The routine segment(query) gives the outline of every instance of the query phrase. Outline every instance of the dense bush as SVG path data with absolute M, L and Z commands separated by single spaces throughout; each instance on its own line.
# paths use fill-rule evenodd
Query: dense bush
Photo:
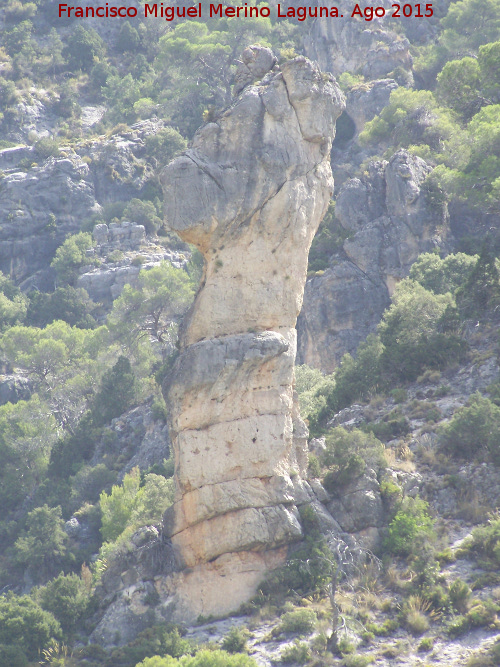
M 497 266 L 497 262 L 491 242 L 486 241 L 480 255 L 463 285 L 457 292 L 457 305 L 464 317 L 481 318 L 500 304 L 500 275 Z
M 193 647 L 191 642 L 182 636 L 178 628 L 169 624 L 164 625 L 154 625 L 139 633 L 136 638 L 125 646 L 113 650 L 105 664 L 110 667 L 117 665 L 121 667 L 135 667 L 139 662 L 144 660 L 144 664 L 163 666 L 163 661 L 169 658 L 179 658 L 184 655 L 193 653 Z M 173 664 L 179 664 L 175 660 Z
M 59 147 L 57 142 L 49 138 L 42 138 L 35 143 L 34 147 L 38 157 L 43 160 L 44 160 L 50 157 L 58 157 L 60 153 Z
M 487 398 L 483 397 L 478 393 L 471 395 L 467 405 L 459 409 L 448 423 L 442 427 L 440 436 L 443 447 L 453 455 L 472 460 L 477 457 L 482 458 L 489 455 L 496 463 L 500 463 L 500 408 Z
M 5 276 L 0 271 L 0 331 L 4 331 L 6 328 L 23 322 L 25 318 L 27 310 L 27 299 L 13 283 L 10 279 Z
M 329 265 L 329 261 L 332 255 L 340 250 L 344 241 L 349 237 L 349 233 L 341 226 L 338 220 L 335 216 L 335 203 L 332 199 L 327 211 L 313 240 L 309 254 L 308 261 L 308 271 L 318 271 L 327 269 Z
M 428 503 L 420 498 L 411 498 L 409 497 L 404 499 L 389 525 L 388 534 L 384 542 L 384 549 L 393 554 L 398 555 L 407 556 L 417 553 L 419 548 L 423 542 L 432 541 L 435 537 L 433 529 L 434 521 L 428 513 Z
M 67 238 L 64 242 L 57 250 L 51 265 L 56 271 L 59 280 L 65 284 L 72 284 L 76 277 L 78 269 L 87 264 L 92 264 L 94 260 L 87 256 L 86 251 L 92 248 L 93 241 L 89 233 L 81 232 Z
M 62 320 L 73 326 L 86 329 L 96 327 L 96 321 L 92 315 L 96 305 L 89 297 L 85 289 L 67 286 L 58 288 L 51 294 L 38 291 L 34 291 L 29 294 L 29 302 L 25 322 L 29 326 L 42 328 L 56 320 Z
M 463 253 L 451 254 L 444 258 L 434 253 L 423 253 L 417 259 L 411 267 L 409 277 L 424 287 L 425 289 L 434 293 L 443 295 L 449 292 L 454 295 L 458 288 L 462 287 L 467 281 L 478 259 L 477 255 L 467 255 Z
M 313 631 L 317 622 L 317 618 L 316 613 L 312 610 L 303 608 L 305 609 L 297 609 L 286 613 L 281 617 L 280 624 L 278 627 L 279 632 L 286 634 L 305 635 L 311 634 Z
M 451 362 L 456 362 L 464 358 L 466 343 L 453 333 L 444 333 L 455 320 L 453 316 L 453 301 L 450 294 L 434 294 L 415 281 L 407 279 L 398 284 L 390 308 L 386 310 L 379 326 L 380 338 L 384 348 L 381 358 L 382 367 L 389 375 L 401 380 L 413 381 L 427 368 L 441 369 Z
M 132 406 L 136 395 L 136 379 L 131 366 L 129 359 L 121 355 L 112 368 L 105 372 L 102 377 L 100 389 L 96 393 L 91 410 L 93 422 L 96 426 L 101 426 L 109 422 L 114 418 L 119 416 Z
M 162 225 L 162 221 L 160 217 L 158 217 L 156 209 L 153 203 L 149 201 L 145 201 L 135 198 L 128 203 L 123 212 L 122 219 L 144 225 L 147 234 L 153 234 L 157 232 Z
M 37 660 L 40 651 L 48 646 L 53 639 L 61 639 L 61 629 L 59 624 L 51 613 L 45 611 L 33 600 L 28 596 L 17 596 L 10 592 L 5 596 L 0 596 L 0 645 L 7 647 L 16 647 L 18 651 L 6 648 L 2 651 L 14 654 L 16 660 L 22 664 L 22 656 L 21 651 L 25 653 L 28 659 Z
M 78 24 L 63 50 L 63 54 L 67 61 L 68 67 L 73 70 L 82 70 L 86 72 L 90 71 L 96 62 L 105 55 L 105 44 L 97 32 L 92 29 L 86 29 L 80 24 Z
M 54 617 L 58 620 L 64 633 L 71 634 L 76 628 L 78 622 L 85 613 L 89 600 L 87 591 L 84 583 L 80 577 L 75 574 L 64 575 L 62 572 L 58 577 L 50 581 L 44 586 L 32 592 L 32 595 L 42 608 L 52 613 Z
M 358 429 L 348 431 L 341 427 L 335 427 L 326 434 L 326 449 L 321 462 L 330 469 L 324 480 L 325 487 L 333 493 L 337 492 L 344 486 L 364 472 L 366 466 L 377 469 L 385 465 L 384 448 L 381 442 L 370 433 L 366 433 Z
M 114 485 L 110 494 L 101 493 L 100 504 L 102 515 L 102 522 L 101 533 L 104 541 L 113 542 L 124 532 L 127 527 L 137 527 L 151 523 L 158 523 L 161 519 L 165 510 L 173 501 L 173 487 L 172 480 L 167 480 L 163 476 L 150 473 L 145 476 L 144 486 L 141 486 L 141 478 L 139 468 L 134 468 L 131 472 L 125 475 L 121 486 Z
M 157 168 L 161 168 L 167 164 L 180 153 L 185 150 L 187 146 L 187 142 L 178 131 L 171 127 L 167 127 L 154 134 L 148 136 L 145 141 L 146 156 L 152 161 Z
M 208 650 L 201 650 L 194 656 L 184 656 L 180 658 L 162 657 L 157 656 L 146 659 L 140 663 L 135 667 L 256 667 L 256 662 L 251 658 L 243 654 L 233 655 L 221 650 L 210 651 Z
M 249 636 L 249 632 L 246 628 L 242 627 L 233 626 L 224 638 L 221 645 L 222 649 L 230 653 L 241 653 L 246 651 L 247 644 Z
M 46 504 L 41 507 L 38 507 L 28 513 L 26 521 L 26 529 L 16 541 L 14 547 L 15 561 L 29 568 L 33 577 L 39 581 L 58 571 L 65 562 L 67 554 L 68 538 L 64 528 L 64 524 L 60 507 L 49 508 Z
M 500 565 L 500 516 L 494 513 L 485 524 L 474 528 L 471 537 L 464 541 L 462 548 L 464 552 L 475 557 L 482 566 L 488 569 L 497 569 Z

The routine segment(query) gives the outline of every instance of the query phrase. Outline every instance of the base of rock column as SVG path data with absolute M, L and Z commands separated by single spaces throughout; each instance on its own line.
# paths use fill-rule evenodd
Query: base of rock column
M 287 554 L 287 546 L 278 549 L 261 552 L 226 553 L 212 561 L 157 579 L 155 585 L 161 599 L 165 600 L 171 610 L 171 618 L 172 622 L 194 623 L 200 616 L 221 617 L 235 611 L 254 596 L 259 586 L 270 572 L 285 563 Z

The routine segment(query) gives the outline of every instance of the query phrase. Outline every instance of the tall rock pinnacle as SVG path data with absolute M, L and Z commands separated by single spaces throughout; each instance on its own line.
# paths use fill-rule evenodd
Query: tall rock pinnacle
M 336 121 L 345 103 L 335 80 L 302 56 L 276 67 L 272 57 L 263 58 L 262 47 L 249 47 L 244 54 L 245 67 L 250 71 L 253 57 L 273 68 L 255 85 L 246 85 L 230 108 L 196 132 L 191 148 L 167 166 L 162 175 L 167 226 L 201 250 L 205 260 L 204 279 L 181 335 L 181 351 L 164 389 L 170 411 L 170 428 L 175 457 L 176 500 L 165 517 L 165 530 L 170 537 L 181 569 L 171 586 L 176 602 L 176 616 L 188 620 L 203 615 L 228 613 L 250 597 L 267 572 L 285 561 L 286 545 L 303 537 L 297 505 L 308 501 L 306 431 L 294 401 L 295 323 L 301 308 L 310 244 L 331 198 L 333 183 L 329 159 Z

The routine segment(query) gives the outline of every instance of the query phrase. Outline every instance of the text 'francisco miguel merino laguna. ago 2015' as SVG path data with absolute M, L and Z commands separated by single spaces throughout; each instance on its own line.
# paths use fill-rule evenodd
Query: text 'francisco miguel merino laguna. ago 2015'
M 244 18 L 269 17 L 272 9 L 264 4 L 256 6 L 245 3 L 240 6 L 228 6 L 210 3 L 204 6 L 200 3 L 187 7 L 168 6 L 162 3 L 146 3 L 140 12 L 135 6 L 114 6 L 107 4 L 100 6 L 72 6 L 59 2 L 59 17 L 71 18 L 136 18 L 144 11 L 144 17 L 162 18 L 167 21 L 172 21 L 176 19 L 213 17 Z M 433 15 L 432 3 L 395 4 L 389 9 L 382 6 L 369 6 L 361 9 L 358 3 L 354 5 L 352 11 L 341 15 L 338 8 L 334 6 L 289 6 L 278 4 L 276 10 L 276 18 L 285 18 L 303 21 L 309 18 L 332 18 L 357 17 L 365 21 L 371 21 L 375 18 L 387 16 L 394 18 L 410 17 L 419 18 L 427 18 Z

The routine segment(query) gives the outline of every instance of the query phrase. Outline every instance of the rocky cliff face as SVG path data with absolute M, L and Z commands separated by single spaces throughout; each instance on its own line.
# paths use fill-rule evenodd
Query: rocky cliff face
M 315 19 L 308 34 L 304 39 L 304 47 L 306 55 L 317 60 L 321 68 L 337 76 L 345 72 L 361 74 L 370 80 L 381 78 L 397 69 L 406 72 L 407 81 L 412 81 L 412 58 L 410 52 L 410 43 L 407 38 L 391 30 L 390 10 L 388 7 L 386 17 L 366 21 L 358 16 L 351 17 L 355 5 L 346 2 L 342 2 L 336 5 L 344 18 L 337 20 L 329 18 L 321 18 Z M 366 3 L 360 3 L 364 10 Z
M 54 276 L 48 267 L 57 248 L 67 236 L 81 230 L 82 221 L 100 212 L 102 206 L 110 202 L 123 201 L 140 196 L 153 174 L 152 168 L 145 159 L 144 139 L 164 127 L 162 121 L 141 121 L 123 134 L 82 142 L 74 147 L 63 146 L 58 156 L 42 158 L 32 146 L 22 146 L 0 150 L 0 270 L 24 288 L 23 282 L 30 278 L 30 284 L 41 289 L 52 289 Z M 114 241 L 110 232 L 108 242 Z
M 448 230 L 448 215 L 445 205 L 433 205 L 423 183 L 432 169 L 421 159 L 401 149 L 388 161 L 372 162 L 362 177 L 346 180 L 336 199 L 336 215 L 342 225 L 350 234 L 340 253 L 331 259 L 330 266 L 322 275 L 311 278 L 306 285 L 303 308 L 298 323 L 298 346 L 297 363 L 306 363 L 328 372 L 332 371 L 346 352 L 354 353 L 358 346 L 377 325 L 398 281 L 407 275 L 412 264 L 420 253 L 429 251 L 436 247 L 445 248 Z
M 296 504 L 309 500 L 307 484 L 303 480 L 306 464 L 306 430 L 294 402 L 295 322 L 301 307 L 310 243 L 327 207 L 333 187 L 329 158 L 336 120 L 345 104 L 332 76 L 324 75 L 303 56 L 275 68 L 272 56 L 264 59 L 260 48 L 251 47 L 247 56 L 274 68 L 257 84 L 246 87 L 229 110 L 197 131 L 191 149 L 168 165 L 163 174 L 166 220 L 169 227 L 201 250 L 206 262 L 204 278 L 181 338 L 181 352 L 164 390 L 170 412 L 170 430 L 176 465 L 176 500 L 165 518 L 165 529 L 170 536 L 182 571 L 164 582 L 162 592 L 174 597 L 177 617 L 189 620 L 200 615 L 228 613 L 250 597 L 266 572 L 284 561 L 287 545 L 303 536 Z

